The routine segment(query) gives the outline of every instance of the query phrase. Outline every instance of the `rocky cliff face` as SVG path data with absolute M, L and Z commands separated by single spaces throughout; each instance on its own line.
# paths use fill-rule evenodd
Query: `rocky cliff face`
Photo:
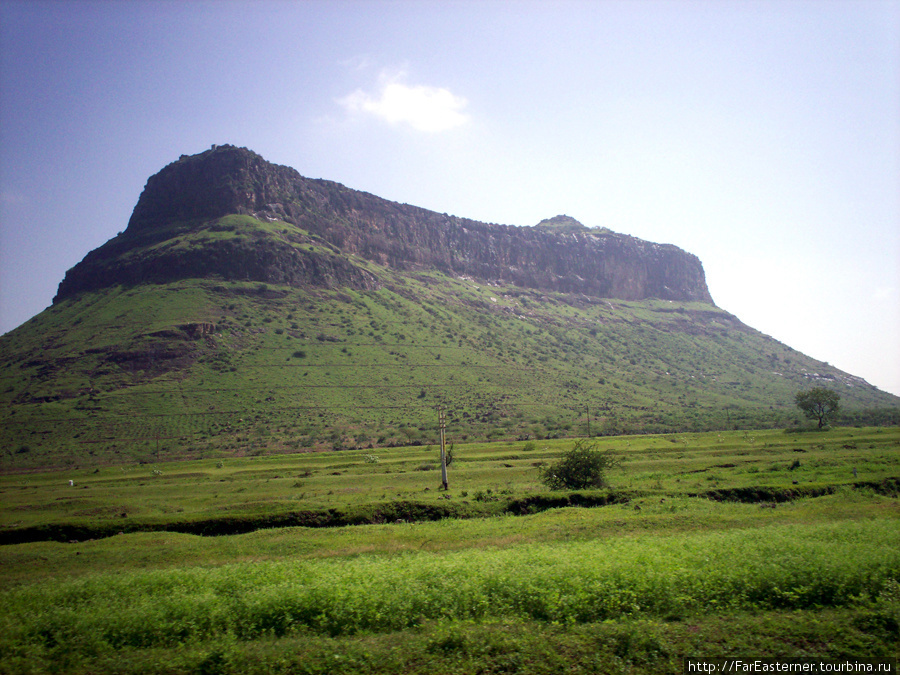
M 84 291 L 114 284 L 132 284 L 211 276 L 296 285 L 370 287 L 378 282 L 372 273 L 353 263 L 354 256 L 400 270 L 437 269 L 445 273 L 537 289 L 636 300 L 652 297 L 671 300 L 712 302 L 700 260 L 674 246 L 651 243 L 605 230 L 589 229 L 567 216 L 558 216 L 531 228 L 488 224 L 393 202 L 328 181 L 305 178 L 292 168 L 271 164 L 252 151 L 225 145 L 191 156 L 183 156 L 149 179 L 124 233 L 90 254 L 66 274 L 56 300 Z M 264 223 L 289 223 L 278 235 L 218 239 L 210 236 L 199 246 L 173 245 L 173 238 L 202 232 L 230 213 L 250 216 Z M 313 240 L 330 250 L 301 245 Z

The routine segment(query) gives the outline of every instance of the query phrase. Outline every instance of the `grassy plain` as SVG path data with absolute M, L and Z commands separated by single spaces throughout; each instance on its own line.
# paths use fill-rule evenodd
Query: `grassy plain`
M 395 448 L 143 464 L 0 476 L 0 534 L 9 539 L 26 532 L 58 535 L 63 524 L 89 535 L 77 541 L 44 540 L 0 546 L 0 672 L 243 673 L 558 673 L 679 673 L 685 656 L 747 656 L 894 659 L 900 658 L 900 505 L 897 494 L 900 459 L 900 428 L 838 428 L 822 433 L 732 432 L 603 438 L 596 443 L 624 460 L 603 493 L 547 493 L 538 481 L 538 463 L 551 461 L 572 444 L 561 440 L 455 445 L 449 492 L 438 491 L 437 447 Z M 265 527 L 272 519 L 298 513 L 367 517 L 369 524 L 340 527 Z M 198 523 L 265 528 L 227 536 L 201 536 L 174 530 Z M 606 506 L 551 508 L 562 500 L 591 500 Z

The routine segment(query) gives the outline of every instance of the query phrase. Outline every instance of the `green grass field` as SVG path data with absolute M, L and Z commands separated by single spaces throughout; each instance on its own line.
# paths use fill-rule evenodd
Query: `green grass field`
M 447 492 L 439 491 L 438 447 L 385 448 L 124 465 L 0 476 L 0 534 L 10 543 L 0 546 L 0 672 L 145 673 L 681 673 L 683 657 L 733 656 L 898 659 L 900 640 L 900 429 L 891 426 L 794 433 L 773 430 L 595 438 L 598 448 L 615 452 L 622 460 L 603 492 L 549 493 L 539 481 L 538 467 L 571 447 L 572 440 L 455 444 Z M 270 527 L 299 517 L 312 524 L 360 522 L 340 527 Z M 204 537 L 189 531 L 244 532 Z M 557 507 L 561 503 L 607 505 Z

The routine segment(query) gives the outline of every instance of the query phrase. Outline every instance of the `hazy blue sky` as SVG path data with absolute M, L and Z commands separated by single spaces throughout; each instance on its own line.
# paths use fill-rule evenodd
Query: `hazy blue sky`
M 248 147 L 269 160 L 391 199 L 490 222 L 528 226 L 562 212 L 590 225 L 679 246 L 701 257 L 715 303 L 784 343 L 900 395 L 900 0 L 737 2 L 718 1 L 452 2 L 265 2 L 54 2 L 1 0 L 0 16 L 0 331 L 10 330 L 49 305 L 64 272 L 124 227 L 148 177 L 179 157 L 225 143 Z

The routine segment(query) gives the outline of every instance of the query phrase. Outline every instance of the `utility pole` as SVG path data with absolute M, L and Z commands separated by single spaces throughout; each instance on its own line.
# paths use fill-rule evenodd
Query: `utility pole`
M 445 440 L 445 420 L 443 410 L 439 410 L 440 449 L 441 471 L 442 489 L 446 491 L 448 487 Z

